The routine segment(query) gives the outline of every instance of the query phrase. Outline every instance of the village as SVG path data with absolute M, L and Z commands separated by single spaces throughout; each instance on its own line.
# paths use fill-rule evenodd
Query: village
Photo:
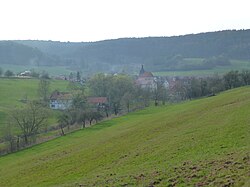
M 231 71 L 221 76 L 216 74 L 206 77 L 172 77 L 154 76 L 152 72 L 147 71 L 142 64 L 137 75 L 128 75 L 124 73 L 117 73 L 111 74 L 99 73 L 88 78 L 82 77 L 78 71 L 76 74 L 71 73 L 69 76 L 60 76 L 50 77 L 45 71 L 40 74 L 29 71 L 25 71 L 12 78 L 6 77 L 1 77 L 5 80 L 16 80 L 23 79 L 24 82 L 31 81 L 38 83 L 38 95 L 37 99 L 31 99 L 26 96 L 19 100 L 22 107 L 11 111 L 12 121 L 8 123 L 20 128 L 21 132 L 17 134 L 13 133 L 6 141 L 10 141 L 10 147 L 2 150 L 3 153 L 16 151 L 39 142 L 43 142 L 46 136 L 50 137 L 48 132 L 53 132 L 54 136 L 63 136 L 73 131 L 89 127 L 101 121 L 114 118 L 149 107 L 170 106 L 171 104 L 193 99 L 198 98 L 215 96 L 219 92 L 244 85 L 248 85 L 250 82 L 250 71 Z M 51 89 L 50 85 L 52 82 L 57 83 L 64 83 L 62 89 Z M 41 132 L 44 132 L 43 138 L 38 138 Z M 52 123 L 46 121 L 54 119 Z
M 165 79 L 167 78 L 160 77 L 156 77 L 150 72 L 148 72 L 144 70 L 144 66 L 142 65 L 140 70 L 137 76 L 135 76 L 135 80 L 133 82 L 134 86 L 136 86 L 144 90 L 148 90 L 151 92 L 155 91 L 155 90 L 159 89 L 159 82 L 161 83 L 161 87 L 166 90 L 170 88 L 174 88 L 175 78 L 172 79 L 172 81 Z M 64 110 L 69 109 L 72 105 L 73 97 L 72 93 L 68 92 L 61 92 L 58 90 L 56 90 L 51 94 L 50 99 L 50 103 L 49 105 L 51 109 L 60 110 Z M 103 107 L 108 105 L 109 101 L 108 97 L 107 96 L 103 96 L 97 97 L 89 96 L 91 97 L 87 97 L 87 102 L 91 105 L 95 106 L 98 108 Z M 70 78 L 64 77 L 66 76 L 61 76 L 55 77 L 55 79 L 64 80 L 68 80 L 71 82 L 75 82 L 81 84 L 83 84 L 87 81 L 80 78 L 78 74 L 75 79 L 71 74 Z M 114 74 L 114 76 L 118 76 L 120 74 Z M 168 83 L 171 82 L 171 85 Z

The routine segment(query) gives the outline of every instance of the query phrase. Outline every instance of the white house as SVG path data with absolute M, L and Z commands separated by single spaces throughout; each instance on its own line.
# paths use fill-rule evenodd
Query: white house
M 50 98 L 50 107 L 51 109 L 64 110 L 69 108 L 72 104 L 72 94 L 71 94 L 67 92 L 60 92 L 57 90 L 53 92 Z

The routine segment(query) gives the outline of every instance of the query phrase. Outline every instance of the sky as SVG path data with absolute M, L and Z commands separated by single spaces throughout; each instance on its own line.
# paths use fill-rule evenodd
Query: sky
M 129 37 L 169 36 L 181 35 L 213 31 L 237 29 L 250 29 L 250 15 L 249 10 L 250 4 L 250 0 L 0 0 L 0 40 L 24 40 L 28 39 L 35 40 L 46 40 L 61 41 L 82 42 Z

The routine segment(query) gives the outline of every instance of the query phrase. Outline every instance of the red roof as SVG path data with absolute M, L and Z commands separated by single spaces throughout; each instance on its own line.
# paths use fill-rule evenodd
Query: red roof
M 92 104 L 96 104 L 101 103 L 102 104 L 103 103 L 107 103 L 107 97 L 89 97 L 88 96 L 87 101 Z
M 153 74 L 150 72 L 145 72 L 141 75 L 139 76 L 141 77 L 153 77 Z

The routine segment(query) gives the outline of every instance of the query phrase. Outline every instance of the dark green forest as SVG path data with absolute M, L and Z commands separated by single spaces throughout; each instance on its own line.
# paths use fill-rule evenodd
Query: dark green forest
M 132 68 L 141 64 L 147 65 L 147 69 L 153 71 L 188 70 L 210 69 L 216 66 L 225 66 L 230 64 L 230 59 L 250 60 L 250 30 L 227 30 L 223 31 L 195 34 L 191 34 L 182 36 L 164 37 L 130 38 L 126 38 L 93 42 L 68 42 L 28 40 L 22 41 L 0 41 L 0 64 L 19 64 L 43 66 L 67 66 L 73 69 L 84 69 L 90 71 L 116 71 L 122 67 Z M 186 64 L 186 58 L 198 58 L 203 60 L 200 63 Z

